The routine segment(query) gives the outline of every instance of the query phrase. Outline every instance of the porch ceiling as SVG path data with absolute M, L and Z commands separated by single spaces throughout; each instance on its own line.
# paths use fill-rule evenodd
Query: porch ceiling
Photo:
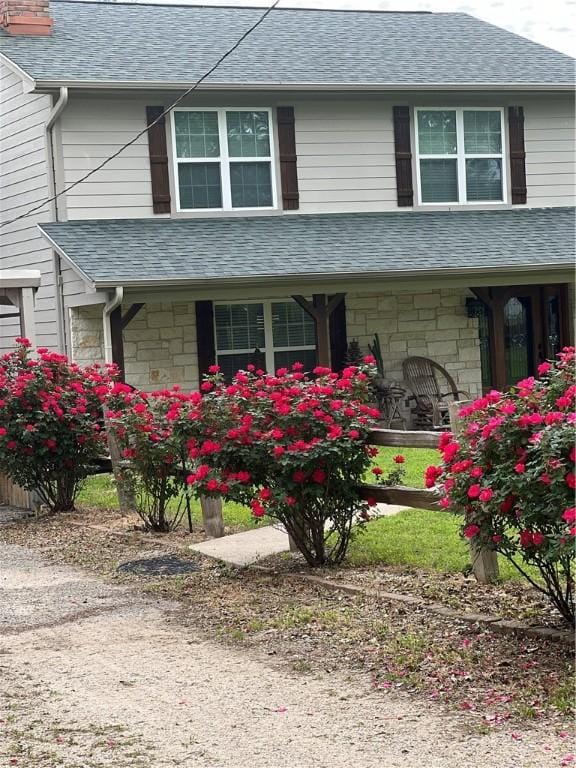
M 40 224 L 40 231 L 93 287 L 137 286 L 270 284 L 298 280 L 333 282 L 352 279 L 360 281 L 387 278 L 468 276 L 545 271 L 549 274 L 574 268 L 574 208 L 548 208 L 439 212 L 366 213 L 174 219 L 98 220 Z

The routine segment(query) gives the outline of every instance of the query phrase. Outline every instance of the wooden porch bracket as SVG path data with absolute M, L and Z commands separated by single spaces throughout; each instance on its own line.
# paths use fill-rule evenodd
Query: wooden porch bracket
M 121 321 L 123 331 L 127 326 L 134 318 L 140 311 L 144 307 L 144 303 L 133 303 L 130 307 L 125 314 L 122 315 L 122 319 Z
M 338 293 L 328 299 L 326 294 L 314 294 L 312 302 L 300 295 L 293 295 L 292 297 L 302 308 L 308 314 L 314 319 L 316 332 L 317 365 L 331 368 L 330 320 L 330 316 L 345 298 L 345 293 Z

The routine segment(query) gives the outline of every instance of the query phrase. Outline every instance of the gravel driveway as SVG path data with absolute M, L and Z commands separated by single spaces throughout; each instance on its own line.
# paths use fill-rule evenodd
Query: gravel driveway
M 495 731 L 483 736 L 467 735 L 456 718 L 431 711 L 407 696 L 372 692 L 363 677 L 313 677 L 289 672 L 280 661 L 198 637 L 178 623 L 176 607 L 165 601 L 145 600 L 125 588 L 110 586 L 77 570 L 52 565 L 29 549 L 0 544 L 0 765 L 39 768 L 159 768 L 170 766 L 193 768 L 437 768 L 542 768 L 559 765 L 569 746 L 553 734 L 532 730 L 514 738 L 508 731 Z

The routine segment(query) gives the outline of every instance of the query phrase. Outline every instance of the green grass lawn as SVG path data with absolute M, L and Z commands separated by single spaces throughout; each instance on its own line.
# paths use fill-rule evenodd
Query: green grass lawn
M 438 465 L 440 458 L 440 454 L 437 450 L 431 449 L 409 448 L 380 448 L 379 455 L 374 459 L 374 464 L 382 468 L 385 473 L 399 466 L 393 462 L 393 457 L 397 455 L 402 455 L 406 458 L 403 466 L 405 470 L 405 474 L 402 484 L 412 487 L 424 487 L 424 474 L 427 467 L 431 465 Z M 367 482 L 373 482 L 375 477 L 368 472 Z
M 407 462 L 403 465 L 406 469 L 405 484 L 416 487 L 422 487 L 425 468 L 430 464 L 436 463 L 438 459 L 438 452 L 433 450 L 413 449 L 401 449 L 382 448 L 379 455 L 375 460 L 375 464 L 382 467 L 386 471 L 397 466 L 393 461 L 393 457 L 401 452 L 405 457 Z M 86 481 L 77 499 L 78 505 L 99 509 L 118 509 L 118 501 L 112 474 L 103 474 L 90 477 Z M 255 519 L 248 508 L 234 503 L 226 503 L 223 509 L 225 524 L 232 527 L 246 529 L 254 528 L 264 524 Z M 200 502 L 193 500 L 192 505 L 193 521 L 197 523 L 201 520 Z M 366 481 L 373 481 L 374 477 L 368 472 Z M 177 502 L 173 501 L 172 508 L 176 507 Z
M 408 509 L 394 516 L 375 520 L 367 525 L 364 532 L 352 543 L 346 562 L 351 566 L 386 565 L 410 566 L 444 572 L 462 572 L 470 566 L 470 547 L 459 535 L 460 519 L 449 512 Z M 404 455 L 406 460 L 404 464 L 406 471 L 403 484 L 413 487 L 423 487 L 426 466 L 439 464 L 440 455 L 437 450 L 411 448 L 400 449 L 392 448 L 381 448 L 375 463 L 386 472 L 395 467 L 393 457 L 398 454 Z M 502 580 L 523 580 L 516 569 L 504 557 L 498 557 L 499 569 Z M 537 576 L 536 572 L 529 568 L 531 575 Z
M 89 477 L 85 483 L 77 498 L 77 505 L 99 509 L 118 509 L 118 500 L 113 477 L 110 473 Z M 250 508 L 230 502 L 224 505 L 223 510 L 224 521 L 226 526 L 242 529 L 248 529 L 262 526 L 263 522 L 259 522 L 252 516 Z M 202 520 L 200 505 L 198 501 L 192 499 L 191 504 L 193 522 L 197 524 Z M 174 499 L 170 504 L 172 510 L 176 508 L 177 503 Z
M 409 509 L 394 516 L 375 520 L 368 524 L 363 533 L 353 541 L 346 562 L 352 566 L 387 565 L 416 567 L 444 572 L 461 572 L 470 566 L 469 547 L 459 536 L 459 519 L 448 512 Z M 405 456 L 404 467 L 406 471 L 403 483 L 412 487 L 423 487 L 426 466 L 438 463 L 439 455 L 436 450 L 407 448 L 403 449 L 381 448 L 375 464 L 383 468 L 385 472 L 396 467 L 392 457 L 400 453 Z M 78 505 L 99 509 L 117 509 L 118 503 L 112 475 L 96 475 L 87 480 L 78 498 Z M 228 502 L 223 509 L 225 524 L 236 529 L 250 529 L 263 524 L 255 520 L 247 507 Z M 517 579 L 521 578 L 515 570 L 504 558 L 500 558 L 499 563 L 502 579 Z M 200 502 L 192 501 L 193 520 L 197 525 L 201 520 Z M 368 472 L 367 481 L 375 479 Z
M 393 516 L 374 520 L 367 525 L 362 533 L 352 542 L 346 561 L 351 566 L 385 565 L 410 566 L 444 572 L 462 572 L 470 566 L 470 553 L 468 544 L 459 536 L 459 518 L 446 511 L 432 511 L 413 509 L 408 509 Z M 501 580 L 522 580 L 521 576 L 505 558 L 498 557 Z M 528 568 L 532 576 L 537 576 L 536 571 Z

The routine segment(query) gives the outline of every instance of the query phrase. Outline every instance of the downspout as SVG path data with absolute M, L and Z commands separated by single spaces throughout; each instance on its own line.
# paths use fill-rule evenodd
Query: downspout
M 47 156 L 49 197 L 53 198 L 56 194 L 56 175 L 55 170 L 53 128 L 68 102 L 68 87 L 61 87 L 59 97 L 49 113 L 45 127 Z M 65 323 L 62 290 L 61 267 L 61 258 L 53 249 L 52 256 L 52 266 L 57 317 L 57 326 L 58 344 L 60 351 L 67 353 L 67 346 L 65 330 Z M 52 200 L 50 208 L 53 220 L 58 222 L 59 218 L 58 200 Z
M 110 320 L 111 313 L 122 304 L 124 292 L 124 288 L 118 285 L 115 289 L 113 297 L 105 304 L 103 311 L 103 327 L 104 349 L 104 359 L 105 363 L 113 363 L 112 346 L 112 340 Z

